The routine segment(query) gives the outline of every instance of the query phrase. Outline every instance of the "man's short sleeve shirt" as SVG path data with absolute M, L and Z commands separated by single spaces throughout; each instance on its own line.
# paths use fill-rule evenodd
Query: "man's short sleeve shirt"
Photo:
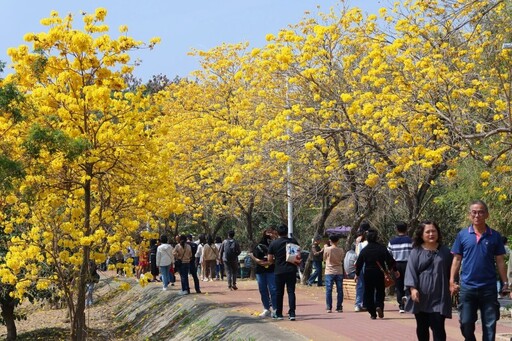
M 291 242 L 292 243 L 298 244 L 296 240 L 292 238 L 281 237 L 271 242 L 269 246 L 268 253 L 269 254 L 273 255 L 274 259 L 275 269 L 274 267 L 274 272 L 277 276 L 279 274 L 290 273 L 295 273 L 297 270 L 297 266 L 293 264 L 286 261 L 286 244 Z
M 506 254 L 501 234 L 487 226 L 485 231 L 477 240 L 477 235 L 474 230 L 473 225 L 469 227 L 461 230 L 458 234 L 452 247 L 451 252 L 462 256 L 461 274 L 460 281 L 462 285 L 471 288 L 481 288 L 489 286 L 496 286 L 496 273 L 495 256 Z

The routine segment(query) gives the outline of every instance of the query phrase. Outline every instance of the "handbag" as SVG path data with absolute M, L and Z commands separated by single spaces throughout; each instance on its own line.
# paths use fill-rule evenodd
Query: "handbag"
M 300 246 L 294 243 L 290 242 L 286 244 L 286 262 L 293 263 L 291 264 L 297 265 L 299 264 L 301 259 L 300 252 Z
M 391 286 L 395 284 L 395 281 L 388 270 L 383 268 L 380 263 L 380 262 L 377 261 L 376 263 L 381 271 L 383 272 L 384 278 L 384 284 L 386 288 Z

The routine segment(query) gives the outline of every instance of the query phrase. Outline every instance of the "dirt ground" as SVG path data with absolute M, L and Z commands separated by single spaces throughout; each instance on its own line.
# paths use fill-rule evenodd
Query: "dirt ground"
M 70 332 L 70 324 L 67 314 L 67 308 L 56 309 L 45 303 L 38 303 L 32 304 L 28 301 L 16 308 L 18 312 L 26 313 L 27 320 L 16 321 L 18 340 L 46 340 L 50 341 L 63 340 L 69 340 Z M 106 273 L 102 277 L 103 283 L 100 283 L 95 290 L 94 297 L 96 301 L 92 307 L 86 308 L 86 322 L 89 328 L 89 338 L 96 340 L 123 340 L 115 335 L 117 326 L 114 322 L 115 310 L 119 303 L 118 301 L 119 283 L 122 281 L 134 281 L 129 279 L 116 279 L 115 274 Z M 3 325 L 0 329 L 0 339 L 5 339 L 6 335 L 6 329 Z

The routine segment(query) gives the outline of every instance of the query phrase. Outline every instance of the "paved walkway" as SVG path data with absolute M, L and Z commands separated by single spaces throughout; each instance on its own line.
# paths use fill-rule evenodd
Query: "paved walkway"
M 344 300 L 344 313 L 325 313 L 325 296 L 324 287 L 297 285 L 296 293 L 297 297 L 297 321 L 291 321 L 285 320 L 277 321 L 267 318 L 265 322 L 270 323 L 304 336 L 311 340 L 352 340 L 356 341 L 365 340 L 416 340 L 415 333 L 415 320 L 412 314 L 399 314 L 396 301 L 393 297 L 387 296 L 385 304 L 385 315 L 383 319 L 371 320 L 367 312 L 353 312 L 353 300 Z M 201 282 L 202 297 L 219 304 L 231 307 L 233 311 L 243 314 L 250 315 L 257 319 L 262 308 L 256 281 L 244 279 L 237 282 L 239 290 L 230 292 L 225 281 Z M 452 341 L 462 340 L 459 328 L 457 315 L 455 312 L 453 318 L 446 321 L 447 340 Z M 497 340 L 512 340 L 512 318 L 499 320 Z M 477 339 L 481 339 L 481 325 L 477 323 Z M 285 293 L 284 314 L 287 310 L 287 297 Z M 173 290 L 179 290 L 179 280 Z M 198 296 L 193 294 L 186 297 L 192 299 Z M 192 280 L 190 281 L 193 288 Z

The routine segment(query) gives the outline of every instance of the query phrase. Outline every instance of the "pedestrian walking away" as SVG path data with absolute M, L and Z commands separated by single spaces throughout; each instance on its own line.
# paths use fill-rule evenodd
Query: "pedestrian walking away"
M 220 252 L 221 260 L 224 265 L 227 275 L 228 289 L 233 290 L 237 290 L 238 288 L 236 284 L 238 269 L 238 257 L 241 252 L 240 246 L 236 240 L 234 240 L 235 232 L 231 230 L 228 233 L 228 239 L 224 240 L 220 248 Z
M 268 264 L 275 264 L 275 276 L 277 301 L 275 314 L 271 315 L 274 319 L 281 320 L 283 319 L 283 303 L 285 287 L 288 297 L 288 303 L 289 307 L 288 314 L 290 321 L 295 321 L 296 317 L 296 297 L 295 292 L 297 267 L 300 263 L 300 258 L 295 258 L 295 263 L 291 263 L 287 261 L 287 244 L 291 243 L 299 245 L 297 241 L 293 238 L 288 238 L 288 227 L 285 225 L 280 225 L 277 230 L 279 237 L 270 244 L 268 252 Z
M 396 298 L 399 306 L 399 312 L 404 314 L 404 302 L 409 293 L 405 291 L 404 282 L 404 277 L 407 265 L 407 261 L 411 252 L 413 240 L 407 235 L 407 224 L 403 222 L 398 222 L 394 225 L 398 236 L 396 236 L 390 240 L 387 247 L 389 251 L 395 260 L 397 270 L 400 274 L 400 276 L 396 278 L 395 285 Z
M 330 242 L 330 246 L 324 248 L 323 258 L 326 264 L 325 273 L 326 303 L 326 313 L 332 313 L 332 294 L 333 286 L 336 285 L 336 312 L 341 313 L 343 310 L 343 267 L 344 251 L 340 248 L 338 248 L 339 236 L 337 235 L 331 235 L 329 238 Z
M 364 266 L 364 303 L 370 315 L 371 319 L 382 318 L 384 317 L 384 301 L 385 295 L 384 274 L 380 267 L 386 267 L 393 270 L 396 277 L 400 276 L 397 270 L 396 272 L 395 262 L 391 255 L 388 251 L 386 247 L 378 242 L 378 232 L 373 229 L 369 229 L 366 233 L 366 237 L 368 244 L 360 253 L 356 262 L 356 281 L 359 277 Z

